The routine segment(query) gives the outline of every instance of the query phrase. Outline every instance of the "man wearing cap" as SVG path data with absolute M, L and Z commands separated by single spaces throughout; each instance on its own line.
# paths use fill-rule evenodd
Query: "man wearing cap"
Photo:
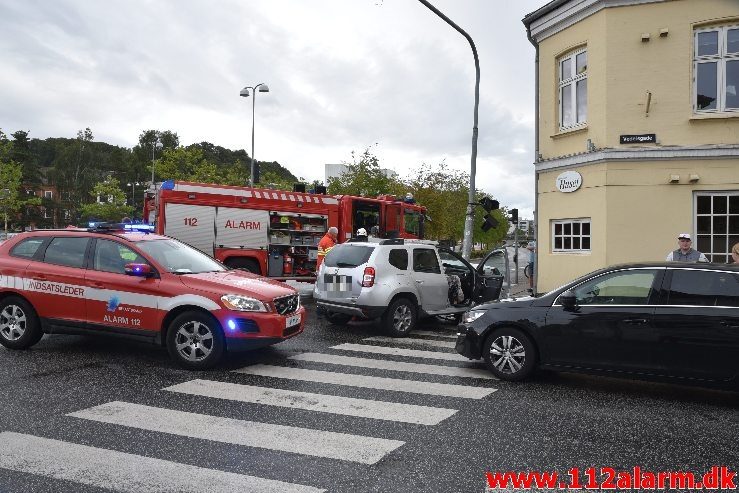
M 709 262 L 706 256 L 702 253 L 692 249 L 692 244 L 691 235 L 687 233 L 681 233 L 678 237 L 678 242 L 679 248 L 676 250 L 668 254 L 666 261 L 687 262 Z
M 326 234 L 322 237 L 318 244 L 316 268 L 317 273 L 325 257 L 332 248 L 336 245 L 338 237 L 338 229 L 332 226 L 328 230 Z

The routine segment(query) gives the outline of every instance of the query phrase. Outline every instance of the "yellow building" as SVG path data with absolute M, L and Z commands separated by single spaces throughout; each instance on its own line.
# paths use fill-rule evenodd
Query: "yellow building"
M 739 0 L 554 0 L 522 19 L 536 52 L 536 227 L 538 240 L 537 291 L 544 292 L 578 276 L 604 266 L 627 262 L 664 260 L 669 252 L 677 249 L 677 234 L 686 232 L 693 235 L 693 248 L 705 253 L 712 262 L 728 263 L 731 246 L 739 241 Z

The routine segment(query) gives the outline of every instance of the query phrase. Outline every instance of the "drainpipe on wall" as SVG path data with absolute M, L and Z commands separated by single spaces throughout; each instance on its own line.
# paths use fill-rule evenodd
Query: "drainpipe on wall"
M 535 47 L 535 157 L 534 164 L 536 165 L 539 161 L 539 44 L 531 37 L 530 24 L 527 28 L 527 37 L 532 45 Z M 539 266 L 538 255 L 539 244 L 538 237 L 538 214 L 539 210 L 538 199 L 538 173 L 535 166 L 535 197 L 534 222 L 534 240 L 536 243 L 535 259 L 533 277 L 534 275 L 534 284 L 533 289 L 536 294 L 538 291 L 538 282 L 539 278 L 538 273 Z

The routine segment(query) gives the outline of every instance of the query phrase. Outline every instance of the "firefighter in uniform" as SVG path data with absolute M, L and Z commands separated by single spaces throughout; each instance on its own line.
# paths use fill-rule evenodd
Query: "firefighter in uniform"
M 335 227 L 330 227 L 327 232 L 318 243 L 317 259 L 316 266 L 316 271 L 317 273 L 323 261 L 326 254 L 336 245 L 338 236 L 338 229 Z

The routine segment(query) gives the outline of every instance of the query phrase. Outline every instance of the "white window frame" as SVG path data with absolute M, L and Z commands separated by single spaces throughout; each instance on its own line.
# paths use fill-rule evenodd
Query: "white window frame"
M 51 219 L 52 217 L 51 213 L 49 212 L 49 208 L 45 207 L 42 207 L 43 213 L 43 218 L 46 219 Z
M 44 192 L 44 198 L 49 199 L 53 199 L 53 191 L 47 190 L 45 191 Z
M 735 112 L 739 112 L 739 108 L 725 108 L 726 76 L 726 65 L 728 61 L 739 61 L 739 53 L 727 53 L 728 49 L 728 30 L 739 29 L 739 24 L 732 25 L 714 26 L 694 30 L 693 57 L 693 74 L 692 81 L 693 85 L 692 96 L 692 107 L 695 114 Z M 698 109 L 697 102 L 698 74 L 698 65 L 705 63 L 715 63 L 717 64 L 717 100 L 715 109 Z M 698 56 L 698 35 L 705 32 L 718 32 L 718 53 L 715 55 L 706 55 Z
M 694 226 L 695 224 L 693 248 L 705 254 L 708 259 L 712 262 L 723 263 L 730 259 L 730 253 L 734 242 L 730 239 L 739 236 L 739 231 L 731 230 L 731 219 L 739 216 L 738 212 L 727 208 L 727 213 L 714 213 L 714 198 L 718 197 L 725 198 L 728 200 L 732 197 L 739 196 L 739 191 L 702 191 L 698 192 L 694 192 L 693 208 Z M 710 213 L 699 213 L 698 208 L 698 201 L 699 197 L 710 197 L 711 201 Z M 717 231 L 714 228 L 714 218 L 725 218 L 727 222 L 727 232 Z M 711 225 L 709 233 L 699 232 L 699 218 L 710 218 Z M 716 237 L 726 237 L 725 248 L 720 251 L 714 251 Z M 704 237 L 708 237 L 710 248 L 708 249 L 703 248 Z
M 590 253 L 592 250 L 592 224 L 590 218 L 578 218 L 576 219 L 560 219 L 551 221 L 551 248 L 553 253 Z M 580 224 L 580 234 L 573 234 L 573 229 L 572 224 Z M 583 238 L 588 238 L 590 244 L 590 248 L 582 248 L 582 242 Z M 574 238 L 579 238 L 580 248 L 572 248 Z M 583 224 L 589 224 L 589 234 L 583 234 Z M 562 225 L 562 234 L 555 234 L 556 225 Z M 556 247 L 556 238 L 562 238 L 562 246 L 559 248 Z M 570 224 L 570 234 L 563 234 L 566 224 Z M 564 248 L 565 238 L 570 238 L 570 248 Z
M 557 61 L 556 77 L 558 84 L 558 119 L 560 131 L 582 127 L 587 125 L 587 108 L 584 121 L 578 122 L 577 93 L 577 83 L 587 79 L 588 67 L 587 63 L 584 73 L 576 74 L 577 66 L 577 56 L 583 53 L 587 54 L 587 48 L 583 47 L 568 53 L 558 58 Z M 565 90 L 570 91 L 570 107 L 573 117 L 573 124 L 565 126 L 563 119 L 563 94 Z M 562 64 L 570 59 L 571 77 L 562 80 Z M 586 92 L 586 102 L 587 100 L 587 90 Z

